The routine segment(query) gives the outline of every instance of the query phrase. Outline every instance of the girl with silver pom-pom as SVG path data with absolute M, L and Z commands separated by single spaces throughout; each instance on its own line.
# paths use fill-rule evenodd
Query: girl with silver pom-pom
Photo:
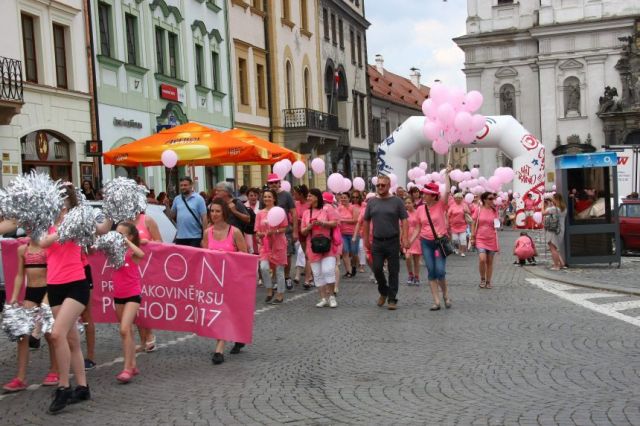
M 49 413 L 57 413 L 71 403 L 84 401 L 90 399 L 90 391 L 87 383 L 82 350 L 80 344 L 80 338 L 76 325 L 78 318 L 85 308 L 89 301 L 90 293 L 81 256 L 82 247 L 70 240 L 63 243 L 58 242 L 59 237 L 57 231 L 65 216 L 70 210 L 79 205 L 74 185 L 67 182 L 64 186 L 66 197 L 63 208 L 53 226 L 49 227 L 49 234 L 40 240 L 40 247 L 47 249 L 47 292 L 55 320 L 51 334 L 59 369 L 59 386 L 56 390 L 54 398 L 49 407 Z M 69 381 L 69 371 L 71 367 L 77 382 L 76 388 L 72 390 Z
M 28 244 L 20 246 L 17 251 L 18 262 L 18 268 L 9 305 L 17 304 L 20 294 L 26 276 L 27 284 L 23 304 L 23 308 L 30 309 L 41 306 L 46 297 L 47 260 L 45 251 L 39 247 L 38 243 L 31 239 Z M 26 378 L 26 372 L 29 356 L 28 338 L 24 337 L 17 343 L 18 367 L 18 372 L 16 377 L 4 385 L 3 389 L 8 392 L 16 392 L 26 389 L 27 385 Z M 42 383 L 43 386 L 53 386 L 58 385 L 58 370 L 52 341 L 49 335 L 45 335 L 48 345 L 50 360 L 50 367 L 49 372 Z
M 122 341 L 124 360 L 124 370 L 115 377 L 121 383 L 129 383 L 133 377 L 140 373 L 136 365 L 136 352 L 133 334 L 133 323 L 136 317 L 141 301 L 141 278 L 137 263 L 144 257 L 144 253 L 140 248 L 140 236 L 135 224 L 130 222 L 121 222 L 115 230 L 122 235 L 127 248 L 123 265 L 114 271 L 112 278 L 113 286 L 114 303 L 118 320 L 120 324 L 120 333 Z

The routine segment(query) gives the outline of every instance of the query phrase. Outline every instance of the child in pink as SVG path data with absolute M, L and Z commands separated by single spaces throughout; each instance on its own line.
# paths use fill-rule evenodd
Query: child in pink
M 420 227 L 417 209 L 414 206 L 413 200 L 409 197 L 404 200 L 408 215 L 408 237 L 410 244 L 409 248 L 405 250 L 405 254 L 408 273 L 407 285 L 411 286 L 420 284 L 419 274 L 420 268 L 420 257 L 422 254 L 421 243 L 417 231 Z M 411 237 L 415 235 L 415 239 Z
M 112 276 L 114 301 L 117 317 L 120 324 L 120 334 L 122 341 L 124 360 L 124 370 L 115 377 L 120 383 L 127 383 L 140 372 L 136 366 L 135 345 L 133 334 L 133 323 L 136 317 L 141 301 L 141 278 L 137 263 L 144 257 L 144 252 L 139 248 L 140 242 L 140 236 L 135 224 L 130 222 L 123 222 L 117 226 L 116 231 L 124 236 L 128 249 L 125 255 L 125 264 L 115 271 Z
M 527 260 L 532 264 L 536 264 L 535 257 L 533 256 L 537 255 L 537 251 L 533 239 L 524 231 L 520 233 L 520 237 L 515 241 L 513 254 L 517 257 L 517 262 L 520 266 L 524 266 Z

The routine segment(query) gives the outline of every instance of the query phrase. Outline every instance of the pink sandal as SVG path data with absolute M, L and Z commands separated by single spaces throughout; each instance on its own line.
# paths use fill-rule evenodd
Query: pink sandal
M 132 379 L 134 375 L 132 371 L 128 370 L 125 369 L 115 377 L 121 383 L 129 383 Z
M 59 375 L 56 373 L 49 372 L 45 377 L 42 383 L 42 386 L 54 386 L 58 385 L 59 381 Z

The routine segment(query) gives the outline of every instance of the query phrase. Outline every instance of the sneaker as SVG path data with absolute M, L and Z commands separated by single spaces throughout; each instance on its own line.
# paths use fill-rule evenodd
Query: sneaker
M 330 296 L 329 301 L 329 306 L 332 308 L 336 308 L 337 306 L 337 302 L 335 296 Z
M 224 361 L 224 357 L 222 353 L 219 353 L 217 352 L 213 354 L 212 358 L 212 362 L 214 365 L 218 365 L 223 363 Z
M 40 338 L 36 338 L 31 335 L 29 337 L 29 348 L 32 349 L 36 350 L 40 348 L 41 344 L 41 340 Z
M 52 402 L 49 407 L 48 412 L 53 414 L 58 412 L 65 408 L 68 405 L 73 393 L 71 387 L 63 388 L 65 387 L 58 387 L 54 394 L 54 398 Z
M 410 275 L 407 280 L 407 282 L 406 282 L 408 286 L 412 286 L 414 283 L 414 277 Z
M 273 305 L 279 305 L 283 304 L 284 300 L 285 299 L 279 299 L 275 298 L 271 300 L 270 304 Z
M 91 398 L 90 390 L 88 386 L 84 386 L 78 385 L 72 392 L 68 402 L 70 404 L 72 404 L 84 401 L 90 400 Z
M 16 377 L 9 382 L 3 386 L 3 389 L 8 392 L 16 392 L 24 390 L 27 388 L 27 383 L 23 381 Z
M 230 351 L 231 354 L 239 354 L 242 348 L 245 347 L 245 344 L 236 342 L 233 347 Z
M 389 300 L 388 305 L 388 310 L 396 310 L 397 308 L 397 301 L 393 300 L 394 301 Z
M 377 306 L 381 307 L 385 304 L 386 300 L 386 296 L 384 296 L 380 295 L 377 301 Z
M 45 377 L 42 383 L 43 386 L 57 386 L 59 382 L 59 375 L 56 373 L 48 373 Z
M 134 367 L 131 371 L 132 375 L 135 376 L 139 375 L 140 374 L 140 370 L 136 367 Z
M 285 281 L 286 290 L 289 291 L 293 291 L 293 282 L 290 278 L 286 278 Z
M 329 306 L 329 302 L 324 298 L 322 298 L 319 303 L 316 304 L 316 307 L 321 308 Z
M 466 257 L 466 254 L 465 253 L 461 253 L 460 256 L 462 257 Z
M 120 373 L 116 376 L 117 381 L 124 384 L 128 383 L 132 380 L 133 376 L 133 372 L 125 369 Z
M 415 276 L 414 275 L 413 281 L 413 285 L 418 286 L 420 285 L 420 281 L 419 277 Z
M 96 367 L 96 363 L 93 361 L 87 358 L 88 359 L 84 359 L 85 371 L 91 370 L 95 368 Z

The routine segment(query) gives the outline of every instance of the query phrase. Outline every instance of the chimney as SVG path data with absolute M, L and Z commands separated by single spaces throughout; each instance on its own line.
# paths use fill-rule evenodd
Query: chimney
M 413 67 L 409 70 L 411 70 L 410 78 L 413 84 L 414 85 L 418 88 L 420 88 L 420 80 L 421 74 L 419 69 L 414 67 Z
M 378 72 L 382 75 L 384 75 L 384 69 L 383 64 L 384 66 L 384 60 L 382 55 L 380 54 L 376 54 L 375 56 L 376 68 Z

